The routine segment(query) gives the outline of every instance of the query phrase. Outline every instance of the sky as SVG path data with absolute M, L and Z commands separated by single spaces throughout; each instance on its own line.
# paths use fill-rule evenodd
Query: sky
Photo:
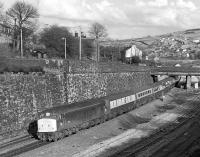
M 94 22 L 98 22 L 104 25 L 107 29 L 110 38 L 121 39 L 136 38 L 151 35 L 156 35 L 168 33 L 181 30 L 200 27 L 200 0 L 24 0 L 24 2 L 30 3 L 38 8 L 40 16 L 39 22 L 42 26 L 46 26 L 50 25 L 55 24 L 62 26 L 67 26 L 75 30 L 79 30 L 77 26 L 81 26 L 81 29 L 86 32 L 91 24 Z M 13 5 L 16 0 L 0 0 L 4 5 L 5 10 Z

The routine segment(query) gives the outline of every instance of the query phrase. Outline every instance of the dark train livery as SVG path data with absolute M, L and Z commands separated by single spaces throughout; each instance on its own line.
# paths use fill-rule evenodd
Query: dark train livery
M 37 119 L 37 136 L 40 140 L 49 141 L 55 141 L 80 130 L 85 129 L 90 127 L 104 122 L 117 116 L 132 110 L 148 102 L 152 101 L 152 100 L 161 96 L 166 92 L 170 90 L 175 84 L 176 80 L 172 78 L 168 78 L 154 84 L 150 87 L 138 92 L 129 91 L 114 95 L 101 98 L 88 100 L 83 102 L 74 103 L 51 108 L 41 112 Z

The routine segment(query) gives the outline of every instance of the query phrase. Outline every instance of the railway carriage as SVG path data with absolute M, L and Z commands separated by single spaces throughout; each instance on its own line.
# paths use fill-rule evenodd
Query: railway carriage
M 163 92 L 167 92 L 171 88 L 173 87 L 176 81 L 172 78 L 168 78 L 164 80 L 156 83 L 152 86 L 141 91 L 136 92 L 134 91 L 129 91 L 117 94 L 96 99 L 93 99 L 82 102 L 74 103 L 68 105 L 64 105 L 45 110 L 45 111 L 41 112 L 37 120 L 37 135 L 39 139 L 46 141 L 46 140 L 51 141 L 55 141 L 66 136 L 76 132 L 82 129 L 88 128 L 97 124 L 102 123 L 107 120 L 111 119 L 117 116 L 132 110 L 137 107 L 149 102 L 158 97 L 162 96 Z

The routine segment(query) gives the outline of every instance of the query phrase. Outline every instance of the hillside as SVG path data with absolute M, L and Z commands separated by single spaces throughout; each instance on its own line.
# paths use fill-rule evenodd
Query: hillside
M 115 40 L 103 41 L 99 44 L 104 47 L 109 47 L 107 46 L 116 47 L 128 47 L 133 44 L 143 51 L 144 56 L 148 56 L 150 59 L 153 58 L 157 57 L 161 58 L 180 59 L 189 59 L 187 58 L 194 59 L 200 59 L 200 29 L 190 29 L 188 30 L 175 32 L 161 35 L 157 36 L 149 36 L 141 38 L 130 39 L 124 40 Z

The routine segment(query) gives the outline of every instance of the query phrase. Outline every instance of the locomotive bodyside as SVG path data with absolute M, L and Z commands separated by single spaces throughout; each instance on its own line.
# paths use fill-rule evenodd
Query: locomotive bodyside
M 44 140 L 51 140 L 55 141 L 63 136 L 66 136 L 75 132 L 83 128 L 86 128 L 90 126 L 92 120 L 97 120 L 98 118 L 103 116 L 105 112 L 105 103 L 103 100 L 99 100 L 94 103 L 86 101 L 82 103 L 83 107 L 76 108 L 78 107 L 70 108 L 67 111 L 68 105 L 63 105 L 63 106 L 52 109 L 47 110 L 41 113 L 39 117 L 41 117 L 37 120 L 38 128 L 38 132 L 37 134 L 39 139 Z

